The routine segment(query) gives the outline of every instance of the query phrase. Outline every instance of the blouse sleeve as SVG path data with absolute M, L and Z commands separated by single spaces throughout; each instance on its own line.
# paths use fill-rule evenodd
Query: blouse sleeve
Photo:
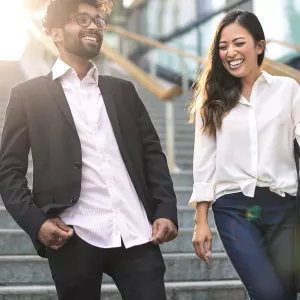
M 216 141 L 214 136 L 210 136 L 205 132 L 202 131 L 203 123 L 200 114 L 200 100 L 198 100 L 196 109 L 195 132 L 194 156 L 193 163 L 193 170 L 194 182 L 192 195 L 189 202 L 189 206 L 196 206 L 197 203 L 205 201 L 212 202 L 214 201 L 214 180 L 216 161 Z
M 293 86 L 293 90 L 292 109 L 292 120 L 294 128 L 295 137 L 298 143 L 299 146 L 300 144 L 300 87 L 297 82 L 294 82 Z

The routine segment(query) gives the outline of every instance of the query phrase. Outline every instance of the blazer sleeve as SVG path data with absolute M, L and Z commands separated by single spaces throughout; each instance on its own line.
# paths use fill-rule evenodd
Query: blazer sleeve
M 33 204 L 32 199 L 31 191 L 28 187 L 28 183 L 26 177 L 28 166 L 28 157 L 30 146 L 28 127 L 26 117 L 22 103 L 21 95 L 19 93 L 17 87 L 11 90 L 10 98 L 7 109 L 1 141 L 0 156 L 0 191 L 3 202 L 7 210 L 15 220 L 20 227 L 29 235 L 35 244 L 39 243 L 36 238 L 41 226 L 46 220 L 46 216 L 38 207 Z
M 135 103 L 137 118 L 142 144 L 143 157 L 145 170 L 145 175 L 148 189 L 151 197 L 155 204 L 156 209 L 154 214 L 153 221 L 160 218 L 165 218 L 171 220 L 178 228 L 177 211 L 177 203 L 176 196 L 174 191 L 173 184 L 168 167 L 166 158 L 162 150 L 159 138 L 145 107 L 138 95 L 135 88 L 131 82 L 130 87 L 136 100 Z
M 189 206 L 196 206 L 197 203 L 205 201 L 212 202 L 215 200 L 215 191 L 214 182 L 216 163 L 216 141 L 214 136 L 210 136 L 205 132 L 203 132 L 203 123 L 200 114 L 200 110 L 201 100 L 198 100 L 196 110 L 195 133 L 194 155 L 193 164 L 193 170 L 194 182 L 192 195 L 189 202 Z

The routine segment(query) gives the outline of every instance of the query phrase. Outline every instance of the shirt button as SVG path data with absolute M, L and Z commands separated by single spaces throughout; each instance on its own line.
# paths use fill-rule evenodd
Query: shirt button
M 78 198 L 77 197 L 73 197 L 71 200 L 71 204 L 72 202 L 73 204 L 77 202 L 78 200 Z
M 76 169 L 80 169 L 81 168 L 81 164 L 79 162 L 75 162 L 74 165 L 75 170 Z

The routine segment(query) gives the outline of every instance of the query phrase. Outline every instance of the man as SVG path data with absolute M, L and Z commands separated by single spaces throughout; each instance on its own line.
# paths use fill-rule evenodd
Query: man
M 44 31 L 51 36 L 58 49 L 60 55 L 49 75 L 33 79 L 12 88 L 4 125 L 0 155 L 0 192 L 6 208 L 20 226 L 27 232 L 40 256 L 47 257 L 60 300 L 99 300 L 102 274 L 106 273 L 113 278 L 124 300 L 166 300 L 163 278 L 165 267 L 158 244 L 170 241 L 177 236 L 177 220 L 176 199 L 166 161 L 158 137 L 147 112 L 131 83 L 114 77 L 98 76 L 97 68 L 90 60 L 99 53 L 106 23 L 102 16 L 104 2 L 93 0 L 54 0 L 49 3 L 46 16 L 43 21 Z M 26 175 L 30 148 L 33 161 L 33 183 L 32 192 L 27 185 Z

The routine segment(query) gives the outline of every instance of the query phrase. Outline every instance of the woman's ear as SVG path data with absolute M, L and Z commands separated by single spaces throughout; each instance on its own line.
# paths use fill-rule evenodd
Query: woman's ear
M 62 30 L 59 28 L 53 28 L 50 33 L 50 35 L 52 39 L 55 44 L 58 44 L 62 42 L 63 38 Z
M 262 40 L 258 42 L 257 47 L 257 51 L 258 55 L 262 54 L 266 47 L 266 41 L 264 40 Z

